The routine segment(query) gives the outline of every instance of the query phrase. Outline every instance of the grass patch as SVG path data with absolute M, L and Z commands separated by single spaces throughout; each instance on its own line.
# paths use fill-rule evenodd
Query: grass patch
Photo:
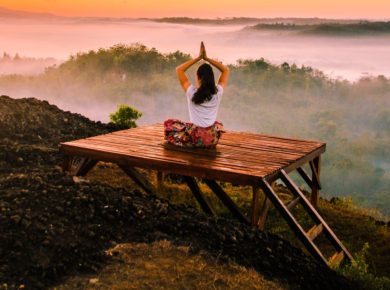
M 205 253 L 191 254 L 188 247 L 172 245 L 169 241 L 159 241 L 151 244 L 135 243 L 119 244 L 107 251 L 112 258 L 110 263 L 93 276 L 75 277 L 70 278 L 64 283 L 54 288 L 59 290 L 74 289 L 172 289 L 173 285 L 175 289 L 287 289 L 287 287 L 276 281 L 270 281 L 254 270 L 243 267 L 231 262 L 223 263 Z

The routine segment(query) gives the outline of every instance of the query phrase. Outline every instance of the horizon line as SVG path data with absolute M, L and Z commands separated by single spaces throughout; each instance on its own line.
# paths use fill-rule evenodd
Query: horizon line
M 175 18 L 181 18 L 201 20 L 221 20 L 244 19 L 252 19 L 256 20 L 273 19 L 313 19 L 336 20 L 363 20 L 390 21 L 390 18 L 381 18 L 359 17 L 347 17 L 343 18 L 335 17 L 304 16 L 273 16 L 269 17 L 247 16 L 237 16 L 215 17 L 212 18 L 208 17 L 203 18 L 199 16 L 187 16 L 183 15 L 179 16 L 167 16 L 151 17 L 141 16 L 137 17 L 117 16 L 89 16 L 61 15 L 53 13 L 47 12 L 40 12 L 23 10 L 11 9 L 4 6 L 0 6 L 0 10 L 7 10 L 11 12 L 22 13 L 29 14 L 42 17 L 47 16 L 62 18 L 84 18 L 117 19 L 142 20 L 157 20 Z

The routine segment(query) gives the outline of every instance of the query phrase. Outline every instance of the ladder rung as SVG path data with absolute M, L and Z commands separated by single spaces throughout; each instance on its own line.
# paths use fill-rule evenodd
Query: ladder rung
M 338 252 L 336 252 L 329 260 L 328 262 L 329 266 L 334 267 L 338 267 L 344 258 L 344 252 L 342 251 Z
M 307 233 L 308 237 L 313 241 L 322 231 L 323 229 L 323 225 L 321 224 L 317 225 L 314 225 Z
M 288 203 L 286 206 L 290 212 L 296 205 L 297 205 L 300 199 L 300 196 L 297 197 Z

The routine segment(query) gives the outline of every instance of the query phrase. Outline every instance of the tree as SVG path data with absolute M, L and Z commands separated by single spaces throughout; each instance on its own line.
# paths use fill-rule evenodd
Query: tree
M 137 125 L 135 121 L 141 117 L 142 113 L 130 106 L 123 104 L 119 105 L 118 106 L 118 110 L 115 112 L 110 114 L 110 118 L 111 122 L 124 127 L 127 128 L 133 128 L 137 127 Z

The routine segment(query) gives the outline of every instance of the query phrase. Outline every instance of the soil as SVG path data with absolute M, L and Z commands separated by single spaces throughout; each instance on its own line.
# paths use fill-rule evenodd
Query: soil
M 112 187 L 106 184 L 75 179 L 63 172 L 60 166 L 62 159 L 57 147 L 60 142 L 101 134 L 120 129 L 114 125 L 90 121 L 81 115 L 63 111 L 47 102 L 34 99 L 12 99 L 6 96 L 0 96 L 0 228 L 2 236 L 0 240 L 0 289 L 28 288 L 41 289 L 56 285 L 71 275 L 96 272 L 113 258 L 106 254 L 106 250 L 122 243 L 153 243 L 164 239 L 175 245 L 188 247 L 191 253 L 206 252 L 223 263 L 232 261 L 240 265 L 253 269 L 266 277 L 298 289 L 357 289 L 356 285 L 319 263 L 280 237 L 245 226 L 229 219 L 208 217 L 190 206 L 169 204 L 166 200 L 145 194 L 136 189 Z

